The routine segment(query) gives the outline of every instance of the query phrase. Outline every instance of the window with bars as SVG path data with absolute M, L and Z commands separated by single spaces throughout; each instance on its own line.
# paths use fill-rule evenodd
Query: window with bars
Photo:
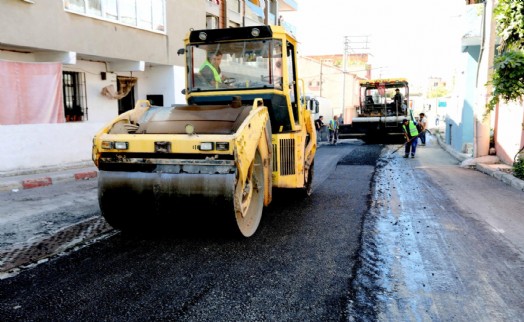
M 64 71 L 62 75 L 64 110 L 65 112 L 66 122 L 74 122 L 87 120 L 87 101 L 86 96 L 85 75 L 84 73 L 76 72 Z
M 65 10 L 92 17 L 104 19 L 111 21 L 133 26 L 143 29 L 163 32 L 165 29 L 166 0 L 64 0 L 64 6 Z

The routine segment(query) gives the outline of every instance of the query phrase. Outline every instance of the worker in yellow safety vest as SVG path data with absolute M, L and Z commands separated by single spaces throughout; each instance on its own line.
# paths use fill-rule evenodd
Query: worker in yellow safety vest
M 219 86 L 223 82 L 224 78 L 221 72 L 220 66 L 222 59 L 223 54 L 219 51 L 209 53 L 207 58 L 200 68 L 199 72 L 206 81 L 207 83 L 211 84 L 215 88 Z
M 402 124 L 402 128 L 406 139 L 405 148 L 405 153 L 404 158 L 408 158 L 410 154 L 413 159 L 415 156 L 417 146 L 418 138 L 419 133 L 414 122 L 407 119 L 403 119 Z
M 329 136 L 329 140 L 331 144 L 336 144 L 338 139 L 338 132 L 339 128 L 338 117 L 339 116 L 335 115 L 332 120 L 330 120 L 328 124 Z

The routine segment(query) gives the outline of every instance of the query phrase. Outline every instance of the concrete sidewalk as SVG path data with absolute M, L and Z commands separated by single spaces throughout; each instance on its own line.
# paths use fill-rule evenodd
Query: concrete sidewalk
M 461 166 L 465 168 L 471 168 L 493 177 L 507 184 L 520 191 L 524 191 L 524 181 L 513 176 L 512 171 L 512 167 L 506 164 L 500 162 L 500 160 L 495 156 L 490 156 L 477 159 L 472 158 L 470 155 L 455 151 L 450 145 L 446 144 L 444 138 L 436 131 L 431 135 L 436 138 L 438 143 L 441 147 L 443 149 L 458 160 L 462 162 Z
M 32 170 L 20 171 L 16 171 L 0 174 L 0 192 L 5 191 L 16 191 L 47 186 L 59 183 L 80 180 L 95 179 L 98 175 L 98 170 L 91 161 L 76 163 Z

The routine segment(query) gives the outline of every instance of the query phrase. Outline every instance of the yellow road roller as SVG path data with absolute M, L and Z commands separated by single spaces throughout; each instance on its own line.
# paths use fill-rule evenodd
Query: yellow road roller
M 185 47 L 178 52 L 185 55 L 187 77 L 184 91 L 187 104 L 171 106 L 153 106 L 146 100 L 137 101 L 135 108 L 118 116 L 96 134 L 93 141 L 92 158 L 99 170 L 98 195 L 102 214 L 111 226 L 123 230 L 140 229 L 141 225 L 179 216 L 200 216 L 206 208 L 206 215 L 219 216 L 235 232 L 245 237 L 251 237 L 258 228 L 264 207 L 271 203 L 273 188 L 292 189 L 299 195 L 308 196 L 311 192 L 316 140 L 311 108 L 316 107 L 306 101 L 303 82 L 299 81 L 295 37 L 279 26 L 254 26 L 250 27 L 190 31 L 185 39 Z

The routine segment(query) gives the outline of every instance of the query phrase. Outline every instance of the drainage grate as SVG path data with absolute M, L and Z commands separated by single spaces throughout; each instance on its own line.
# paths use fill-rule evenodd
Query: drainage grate
M 5 251 L 0 251 L 0 273 L 5 273 L 19 268 L 23 268 L 33 264 L 36 264 L 47 258 L 65 251 L 84 242 L 91 240 L 114 229 L 101 217 L 96 217 L 66 228 L 58 232 L 49 238 L 21 247 Z

